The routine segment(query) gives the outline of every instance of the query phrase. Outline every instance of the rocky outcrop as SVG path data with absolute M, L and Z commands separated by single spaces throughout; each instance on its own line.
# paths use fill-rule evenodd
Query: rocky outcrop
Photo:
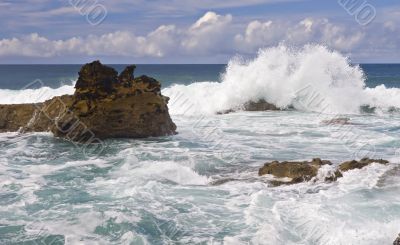
M 274 161 L 270 163 L 266 163 L 263 167 L 259 169 L 259 176 L 268 175 L 273 175 L 276 179 L 271 182 L 273 185 L 292 184 L 300 183 L 309 181 L 317 177 L 319 171 L 322 166 L 329 165 L 333 166 L 332 162 L 317 158 L 308 163 L 307 161 L 301 162 L 282 162 Z M 365 158 L 359 161 L 351 161 L 345 162 L 339 165 L 338 169 L 331 171 L 330 175 L 324 177 L 324 181 L 335 181 L 339 178 L 343 177 L 343 173 L 355 169 L 360 169 L 365 167 L 373 163 L 386 164 L 390 162 L 383 160 L 378 160 Z
M 0 105 L 0 132 L 13 131 L 36 132 L 51 131 L 55 136 L 69 139 L 75 141 L 85 141 L 94 137 L 99 139 L 112 138 L 140 138 L 176 134 L 176 127 L 169 116 L 167 104 L 168 98 L 161 95 L 161 84 L 154 79 L 146 76 L 134 78 L 133 73 L 136 66 L 129 66 L 119 75 L 113 68 L 102 65 L 98 60 L 82 67 L 79 73 L 79 78 L 75 86 L 76 90 L 74 94 L 56 97 L 43 103 L 19 105 Z
M 263 99 L 262 99 L 255 102 L 254 101 L 250 101 L 246 103 L 242 106 L 237 108 L 221 111 L 216 114 L 222 115 L 223 114 L 227 114 L 242 110 L 243 111 L 277 111 L 282 110 L 273 104 L 269 103 Z

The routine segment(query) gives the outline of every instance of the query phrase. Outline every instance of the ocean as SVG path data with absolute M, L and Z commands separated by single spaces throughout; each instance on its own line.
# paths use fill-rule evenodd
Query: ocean
M 102 152 L 85 152 L 80 146 L 64 140 L 55 138 L 49 133 L 34 133 L 22 135 L 15 133 L 0 133 L 0 244 L 279 244 L 392 244 L 400 231 L 400 100 L 400 64 L 351 64 L 346 57 L 318 46 L 295 51 L 280 47 L 263 50 L 252 60 L 233 59 L 226 65 L 137 65 L 136 76 L 143 74 L 154 77 L 162 82 L 163 94 L 170 97 L 169 107 L 171 116 L 178 128 L 178 135 L 145 139 L 112 139 L 104 141 Z M 0 65 L 0 104 L 39 102 L 56 95 L 71 94 L 81 65 Z M 373 164 L 365 168 L 348 172 L 336 182 L 326 183 L 321 181 L 274 187 L 269 184 L 268 177 L 258 177 L 258 170 L 264 163 L 275 160 L 310 160 L 317 157 L 339 164 L 345 160 L 359 159 L 365 156 L 390 160 L 388 165 Z M 288 109 L 284 111 L 244 112 L 216 115 L 219 111 L 240 107 L 245 101 L 263 99 Z M 339 117 L 349 118 L 351 125 L 327 126 L 321 122 Z M 120 71 L 126 65 L 110 65 Z

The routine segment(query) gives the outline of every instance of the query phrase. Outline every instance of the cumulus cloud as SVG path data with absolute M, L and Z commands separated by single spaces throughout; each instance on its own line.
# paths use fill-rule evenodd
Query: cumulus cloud
M 307 18 L 297 21 L 293 21 L 278 19 L 264 21 L 256 20 L 246 23 L 235 23 L 233 16 L 229 14 L 222 15 L 209 11 L 192 24 L 186 27 L 179 27 L 175 25 L 162 25 L 144 35 L 138 35 L 130 31 L 117 31 L 100 35 L 78 36 L 60 40 L 53 40 L 35 33 L 17 38 L 8 38 L 0 39 L 0 57 L 40 57 L 44 58 L 68 56 L 75 57 L 97 56 L 102 57 L 112 56 L 117 57 L 142 57 L 146 58 L 183 57 L 205 56 L 212 57 L 224 55 L 228 57 L 238 54 L 253 54 L 260 48 L 276 45 L 282 42 L 292 45 L 301 46 L 308 43 L 319 43 L 342 52 L 352 52 L 360 47 L 373 46 L 384 41 L 388 45 L 393 48 L 398 48 L 398 40 L 387 39 L 399 30 L 392 20 L 386 20 L 382 25 L 380 35 L 373 35 L 368 29 L 347 27 L 324 18 Z
M 19 39 L 16 38 L 0 40 L 0 56 L 15 56 L 38 57 L 50 57 L 66 55 L 113 55 L 139 57 L 149 56 L 158 57 L 163 56 L 163 52 L 162 47 L 157 40 L 161 40 L 160 35 L 166 35 L 161 30 L 150 33 L 147 37 L 137 36 L 131 33 L 119 31 L 99 36 L 91 35 L 85 38 L 75 37 L 65 40 L 50 40 L 35 33 Z
M 202 52 L 206 53 L 218 48 L 225 34 L 224 30 L 232 20 L 232 15 L 221 16 L 213 12 L 208 12 L 190 27 L 182 30 L 173 25 L 163 25 L 159 27 L 145 36 L 138 36 L 133 33 L 125 31 L 118 31 L 102 35 L 90 35 L 86 37 L 74 37 L 64 40 L 51 40 L 36 33 L 20 38 L 4 39 L 0 40 L 0 56 L 49 57 L 67 55 L 92 55 L 143 57 L 163 57 L 173 52 L 187 53 L 198 53 Z
M 220 48 L 223 41 L 227 34 L 228 25 L 232 22 L 232 15 L 221 16 L 213 12 L 208 12 L 189 28 L 182 42 L 182 46 L 189 52 L 198 51 L 211 51 L 216 47 Z
M 365 34 L 361 31 L 356 31 L 350 30 L 344 26 L 331 23 L 328 19 L 320 19 L 306 18 L 297 23 L 282 21 L 268 21 L 266 22 L 254 21 L 248 24 L 244 34 L 238 34 L 235 38 L 236 46 L 243 51 L 253 52 L 261 47 L 266 46 L 275 45 L 281 42 L 285 42 L 289 44 L 301 46 L 311 42 L 323 44 L 335 49 L 342 51 L 349 51 L 357 46 L 362 40 Z

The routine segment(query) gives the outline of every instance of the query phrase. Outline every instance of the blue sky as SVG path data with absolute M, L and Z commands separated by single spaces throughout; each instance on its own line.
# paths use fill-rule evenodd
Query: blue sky
M 202 0 L 114 0 L 110 1 L 94 0 L 0 0 L 0 63 L 83 63 L 97 58 L 107 63 L 225 63 L 235 55 L 250 57 L 254 56 L 260 48 L 266 48 L 283 43 L 290 46 L 301 47 L 309 43 L 323 44 L 348 56 L 355 62 L 372 63 L 400 63 L 400 2 L 396 0 L 235 0 L 228 1 Z M 356 1 L 352 11 L 345 10 L 338 1 Z M 377 17 L 369 19 L 368 14 L 373 10 Z M 366 14 L 363 20 L 362 11 Z

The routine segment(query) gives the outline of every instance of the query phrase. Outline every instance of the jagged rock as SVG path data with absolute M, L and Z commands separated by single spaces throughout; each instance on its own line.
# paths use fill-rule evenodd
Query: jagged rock
M 130 81 L 134 80 L 134 71 L 136 68 L 135 64 L 130 66 L 126 67 L 121 73 L 118 78 L 123 84 L 129 84 L 130 82 Z
M 242 106 L 238 108 L 230 109 L 218 112 L 216 113 L 219 114 L 219 115 L 232 113 L 240 110 L 247 111 L 275 111 L 282 110 L 273 104 L 269 103 L 263 99 L 260 100 L 256 102 L 252 101 L 250 101 L 246 103 Z
M 277 178 L 289 178 L 289 181 L 281 180 L 275 180 L 271 182 L 273 185 L 290 184 L 294 184 L 309 181 L 315 177 L 316 177 L 320 168 L 325 165 L 332 165 L 331 161 L 322 160 L 317 158 L 308 163 L 307 161 L 301 162 L 282 162 L 274 161 L 270 163 L 266 163 L 259 171 L 259 176 L 268 175 L 266 174 L 272 175 Z M 332 177 L 327 177 L 325 181 L 330 181 L 335 180 L 342 175 L 338 172 L 335 172 Z
M 115 88 L 118 82 L 119 84 L 118 76 L 118 72 L 112 68 L 101 64 L 100 61 L 95 61 L 91 63 L 84 65 L 81 69 L 79 73 L 79 77 L 76 83 L 75 88 L 76 89 L 75 94 L 77 96 L 89 96 L 93 98 L 100 96 L 106 96 L 115 92 Z
M 355 169 L 361 169 L 373 163 L 377 163 L 386 165 L 390 162 L 385 160 L 379 159 L 380 160 L 365 158 L 364 158 L 359 161 L 354 160 L 345 162 L 339 165 L 339 170 L 342 172 L 344 172 Z
M 400 245 L 400 233 L 399 235 L 395 241 L 394 241 L 393 245 Z
M 18 105 L 0 105 L 0 132 L 21 130 L 27 132 L 31 131 L 36 132 L 51 131 L 56 136 L 79 142 L 87 140 L 94 137 L 99 139 L 112 138 L 140 138 L 175 134 L 176 127 L 169 116 L 167 104 L 168 98 L 161 95 L 161 84 L 155 79 L 145 76 L 134 78 L 133 73 L 135 66 L 128 66 L 120 75 L 112 68 L 103 65 L 98 61 L 84 65 L 79 73 L 79 78 L 75 86 L 76 90 L 74 95 L 67 95 L 53 98 L 43 103 Z

